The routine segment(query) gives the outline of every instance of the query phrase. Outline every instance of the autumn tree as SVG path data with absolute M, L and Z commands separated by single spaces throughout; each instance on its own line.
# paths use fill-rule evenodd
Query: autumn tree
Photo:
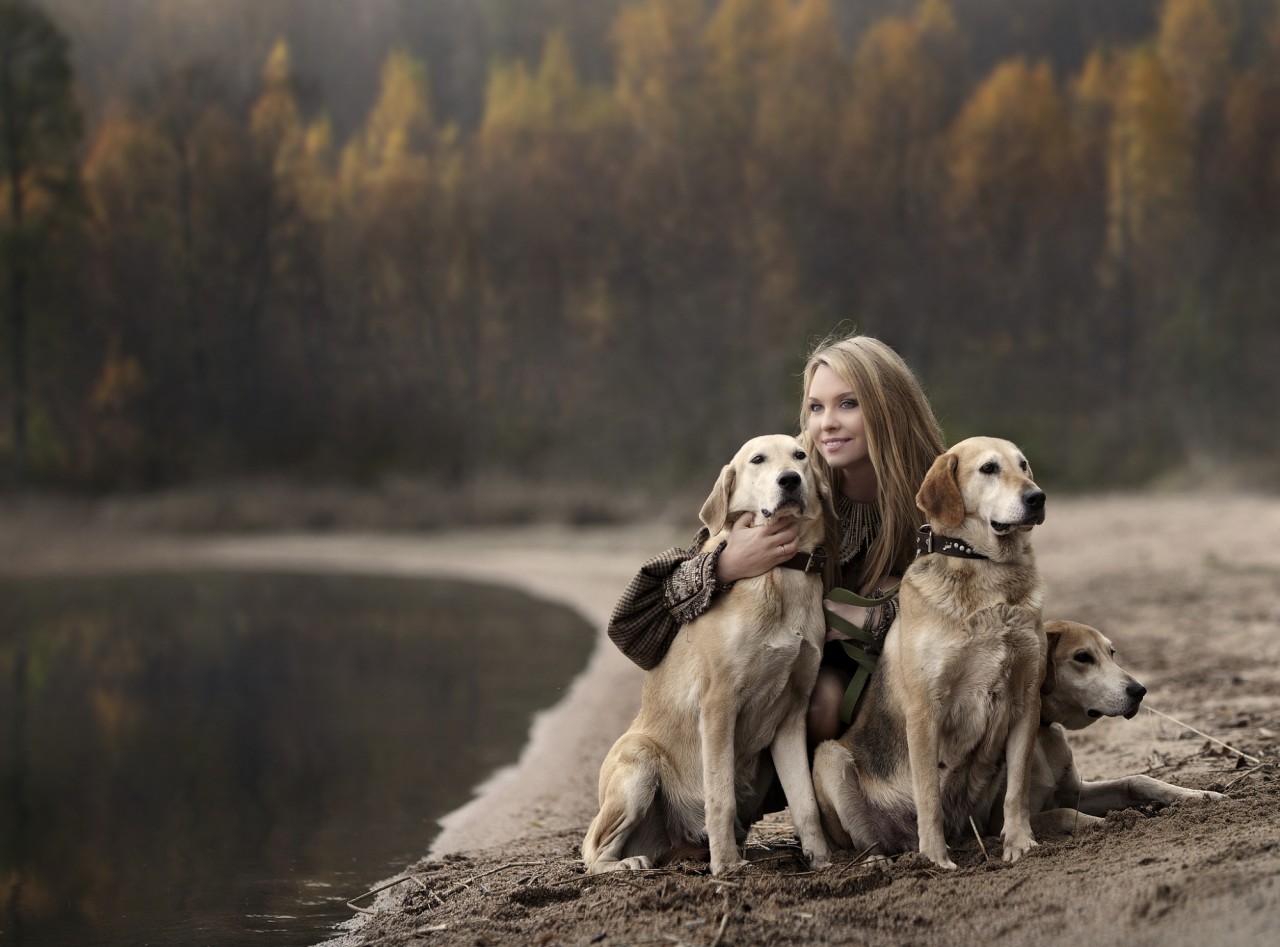
M 610 331 L 610 267 L 619 221 L 614 211 L 618 170 L 626 159 L 618 110 L 606 89 L 582 80 L 564 36 L 549 34 L 534 70 L 519 62 L 494 64 L 487 89 L 485 113 L 475 141 L 475 162 L 467 193 L 476 242 L 467 251 L 479 296 L 465 303 L 477 317 L 477 329 L 492 341 L 477 372 L 483 390 L 518 392 L 530 415 L 502 419 L 503 437 L 537 462 L 578 434 L 576 407 L 585 406 L 597 379 L 589 355 L 601 336 Z M 538 436 L 534 418 L 553 419 L 556 435 L 552 442 Z M 568 364 L 583 366 L 583 370 L 563 371 Z
M 376 464 L 398 460 L 426 461 L 422 438 L 400 439 L 397 429 L 410 417 L 438 436 L 444 436 L 448 415 L 443 404 L 444 368 L 432 338 L 448 294 L 451 247 L 444 234 L 451 213 L 449 183 L 455 168 L 449 130 L 436 127 L 426 64 L 400 49 L 390 54 L 382 66 L 379 94 L 365 122 L 342 150 L 337 177 L 337 203 L 331 235 L 333 248 L 344 261 L 334 280 L 335 337 L 343 340 L 350 380 L 343 412 L 359 422 L 349 433 Z
M 262 332 L 249 347 L 248 359 L 266 358 L 274 362 L 272 371 L 263 375 L 264 394 L 277 407 L 278 419 L 266 435 L 276 441 L 293 440 L 293 454 L 305 453 L 299 443 L 321 434 L 313 419 L 320 412 L 333 409 L 334 391 L 327 381 L 332 363 L 325 351 L 325 340 L 330 321 L 325 238 L 333 209 L 332 128 L 325 116 L 307 125 L 295 95 L 291 51 L 285 40 L 278 40 L 263 67 L 261 93 L 249 110 L 249 129 L 260 167 L 270 184 L 266 189 L 266 233 L 258 263 L 264 286 Z
M 762 84 L 753 145 L 759 198 L 767 211 L 758 225 L 758 262 L 767 276 L 761 288 L 763 314 L 770 324 L 756 327 L 785 351 L 795 346 L 783 336 L 795 332 L 778 314 L 794 308 L 796 294 L 813 295 L 812 329 L 817 332 L 849 314 L 835 311 L 832 288 L 847 271 L 849 248 L 828 238 L 837 223 L 830 197 L 830 183 L 824 173 L 834 159 L 839 133 L 837 118 L 849 94 L 850 76 L 835 14 L 829 0 L 801 0 L 785 18 L 773 68 Z
M 1117 107 L 1110 133 L 1106 273 L 1117 295 L 1119 326 L 1117 371 L 1133 387 L 1148 381 L 1148 367 L 1139 353 L 1150 351 L 1152 319 L 1176 306 L 1179 296 L 1194 272 L 1186 241 L 1194 233 L 1193 162 L 1190 128 L 1174 87 L 1158 58 L 1148 51 L 1133 53 L 1119 90 Z
M 45 15 L 23 0 L 0 0 L 0 167 L 7 199 L 0 222 L 7 282 L 7 305 L 13 393 L 11 447 L 16 481 L 24 479 L 28 456 L 29 379 L 28 375 L 29 295 L 32 276 L 48 246 L 49 227 L 56 224 L 59 213 L 78 202 L 78 170 L 75 163 L 81 133 L 80 114 L 73 92 L 66 38 Z
M 1220 102 L 1228 85 L 1232 36 L 1218 9 L 1218 0 L 1167 0 L 1162 12 L 1156 44 L 1158 55 L 1190 128 L 1198 132 L 1204 127 L 1210 110 Z
M 949 134 L 949 182 L 945 202 L 951 231 L 968 276 L 985 287 L 999 288 L 981 301 L 1019 348 L 1049 344 L 1055 313 L 1049 308 L 1069 300 L 1073 282 L 1060 271 L 1070 240 L 1078 236 L 1071 227 L 1074 184 L 1069 128 L 1065 107 L 1047 62 L 1032 66 L 1018 58 L 1002 64 L 973 92 Z
M 911 17 L 890 17 L 877 22 L 859 42 L 852 61 L 852 90 L 839 119 L 840 138 L 830 170 L 832 197 L 847 212 L 847 230 L 837 234 L 864 278 L 854 281 L 858 294 L 846 304 L 850 314 L 869 312 L 900 327 L 900 341 L 915 362 L 930 363 L 929 310 L 938 300 L 920 297 L 919 259 L 936 257 L 936 214 L 946 182 L 945 143 L 947 131 L 962 103 L 966 84 L 965 42 L 950 6 L 943 0 L 925 0 Z

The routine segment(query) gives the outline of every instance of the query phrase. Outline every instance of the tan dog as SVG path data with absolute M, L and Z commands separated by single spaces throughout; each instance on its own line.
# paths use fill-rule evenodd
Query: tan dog
M 1044 592 L 1027 534 L 1044 519 L 1044 493 L 1035 485 L 1027 461 L 1013 443 L 993 438 L 970 438 L 954 446 L 935 461 L 917 495 L 917 503 L 928 519 L 937 553 L 920 555 L 906 572 L 900 591 L 900 613 L 854 723 L 840 740 L 822 743 L 815 754 L 813 777 L 824 826 L 838 845 L 859 849 L 874 846 L 887 855 L 916 848 L 941 867 L 954 868 L 945 840 L 967 830 L 970 813 L 989 810 L 1002 760 L 1009 761 L 1004 810 L 1004 859 L 1012 862 L 1035 845 L 1028 812 L 1028 773 L 1039 717 L 1039 691 L 1044 675 L 1047 648 L 1039 614 Z
M 809 775 L 805 738 L 805 714 L 818 669 L 825 632 L 820 563 L 815 558 L 812 571 L 779 567 L 759 577 L 737 581 L 701 616 L 681 629 L 661 663 L 646 675 L 639 715 L 610 751 L 600 769 L 600 809 L 583 840 L 582 855 L 589 872 L 647 868 L 704 839 L 709 842 L 712 873 L 719 875 L 744 863 L 737 844 L 756 818 L 776 767 L 801 843 L 814 868 L 830 862 Z M 754 511 L 757 525 L 776 515 L 794 516 L 799 526 L 799 550 L 807 555 L 822 542 L 825 487 L 818 486 L 802 446 L 791 436 L 762 436 L 747 442 L 725 468 L 699 516 L 713 534 L 703 548 L 715 549 L 741 512 Z M 771 750 L 772 767 L 763 751 Z
M 1191 800 L 1222 801 L 1228 798 L 1217 792 L 1190 790 L 1141 774 L 1087 783 L 1079 778 L 1064 730 L 1082 730 L 1103 717 L 1123 716 L 1128 719 L 1136 715 L 1147 690 L 1115 662 L 1112 643 L 1095 628 L 1074 622 L 1054 620 L 1044 623 L 1050 653 L 1041 705 L 1041 724 L 1038 730 L 1031 773 L 1030 809 L 1035 833 L 1069 832 L 1099 823 L 1109 811 L 1144 805 L 1160 807 Z M 989 813 L 979 814 L 979 826 L 986 817 L 988 831 L 997 831 L 1001 824 L 1000 797 Z

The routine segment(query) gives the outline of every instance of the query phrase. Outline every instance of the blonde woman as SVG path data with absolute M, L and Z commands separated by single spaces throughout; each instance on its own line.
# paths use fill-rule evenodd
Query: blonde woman
M 817 469 L 828 479 L 834 499 L 834 522 L 828 523 L 829 586 L 877 599 L 894 585 L 913 557 L 920 517 L 913 499 L 932 461 L 944 451 L 940 427 L 919 383 L 905 362 L 889 346 L 871 337 L 854 335 L 821 343 L 809 357 L 805 369 L 799 433 Z M 647 669 L 658 665 L 680 627 L 714 605 L 716 595 L 740 579 L 761 575 L 795 555 L 798 539 L 794 522 L 786 517 L 756 528 L 745 514 L 716 550 L 698 552 L 708 536 L 705 526 L 688 550 L 671 549 L 645 563 L 616 606 L 609 627 L 610 637 L 631 660 Z M 871 606 L 849 604 L 856 597 L 833 591 L 825 603 L 831 626 L 809 711 L 808 734 L 811 744 L 836 737 L 849 722 L 876 653 L 896 614 L 896 598 Z

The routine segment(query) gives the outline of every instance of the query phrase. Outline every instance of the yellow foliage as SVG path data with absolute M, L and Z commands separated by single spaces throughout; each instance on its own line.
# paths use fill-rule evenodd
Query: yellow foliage
M 1160 59 L 1184 110 L 1187 119 L 1193 127 L 1203 120 L 1208 105 L 1219 101 L 1227 85 L 1231 39 L 1230 31 L 1219 14 L 1215 0 L 1168 0 L 1162 13 L 1157 44 Z
M 89 397 L 89 408 L 96 413 L 118 412 L 124 410 L 143 391 L 145 384 L 142 368 L 135 358 L 121 353 L 119 339 L 113 339 L 108 349 L 98 378 Z
M 94 218 L 109 228 L 126 224 L 135 226 L 147 221 L 173 218 L 174 214 L 170 198 L 176 188 L 176 164 L 173 151 L 151 125 L 136 123 L 114 115 L 101 123 L 91 144 L 82 171 Z
M 1121 266 L 1133 266 L 1150 273 L 1152 281 L 1174 276 L 1179 263 L 1175 244 L 1188 235 L 1192 207 L 1191 190 L 1194 166 L 1187 117 L 1160 60 L 1147 50 L 1131 55 L 1121 88 L 1111 132 L 1108 183 L 1108 246 L 1111 257 Z
M 380 94 L 361 132 L 344 148 L 341 161 L 340 178 L 344 197 L 352 205 L 360 203 L 364 190 L 373 188 L 388 196 L 399 190 L 424 187 L 429 179 L 429 155 L 434 143 L 434 125 L 425 65 L 404 51 L 395 51 L 389 55 L 382 69 Z
M 1031 68 L 1022 58 L 1001 63 L 966 103 L 950 134 L 950 172 L 949 209 L 958 220 L 987 237 L 1003 243 L 1023 239 L 1028 231 L 1051 217 L 1063 194 L 1059 192 L 1069 160 L 1067 127 L 1064 107 L 1049 65 L 1043 62 Z
M 804 0 L 791 10 L 775 76 L 769 76 L 762 89 L 756 132 L 758 140 L 780 158 L 790 157 L 799 174 L 812 176 L 826 165 L 833 147 L 835 131 L 832 117 L 838 111 L 847 89 L 839 32 L 829 0 Z
M 901 227 L 906 218 L 918 218 L 931 206 L 942 183 L 941 140 L 959 103 L 963 43 L 949 6 L 940 0 L 928 0 L 913 18 L 885 18 L 867 32 L 853 55 L 851 95 L 841 120 L 841 141 L 833 169 L 837 192 L 846 191 L 845 201 L 864 209 L 877 226 Z

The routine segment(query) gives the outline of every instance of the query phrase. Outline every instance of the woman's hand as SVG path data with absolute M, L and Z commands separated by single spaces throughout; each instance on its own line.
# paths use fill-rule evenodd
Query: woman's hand
M 798 549 L 798 531 L 794 517 L 787 516 L 775 518 L 758 527 L 751 525 L 754 514 L 745 512 L 734 524 L 716 565 L 716 578 L 722 584 L 761 575 L 793 557 Z

